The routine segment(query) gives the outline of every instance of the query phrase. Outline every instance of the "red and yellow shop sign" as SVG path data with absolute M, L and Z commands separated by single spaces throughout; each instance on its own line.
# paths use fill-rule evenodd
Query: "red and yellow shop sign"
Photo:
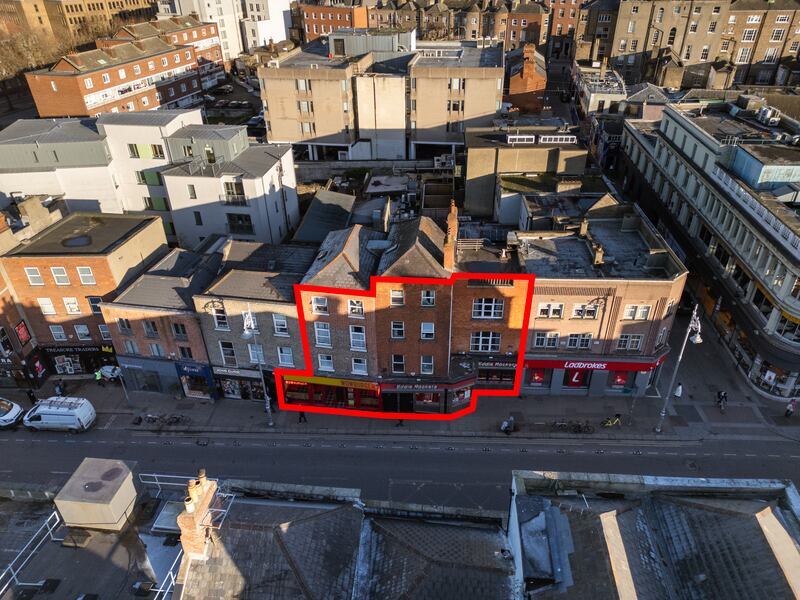
M 285 379 L 287 384 L 296 383 L 307 383 L 357 389 L 364 389 L 379 392 L 379 384 L 371 382 L 356 380 L 351 380 L 327 377 L 309 376 L 295 376 Z

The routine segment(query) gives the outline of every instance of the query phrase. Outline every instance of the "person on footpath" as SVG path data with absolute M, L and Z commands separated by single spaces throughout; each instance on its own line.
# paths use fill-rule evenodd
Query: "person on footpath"
M 301 411 L 298 415 L 298 424 L 303 423 L 308 423 L 307 418 L 305 412 Z
M 38 401 L 38 399 L 34 393 L 33 390 L 29 389 L 26 393 L 28 398 L 31 403 L 31 406 L 34 406 Z
M 785 413 L 785 417 L 788 418 L 792 417 L 792 416 L 796 410 L 797 406 L 797 400 L 793 398 L 789 402 L 786 407 Z

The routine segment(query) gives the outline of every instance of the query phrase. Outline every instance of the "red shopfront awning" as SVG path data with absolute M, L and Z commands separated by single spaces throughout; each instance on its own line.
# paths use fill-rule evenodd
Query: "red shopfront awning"
M 544 359 L 540 360 L 536 359 L 529 359 L 524 362 L 526 368 L 544 368 L 586 370 L 619 371 L 647 371 L 651 370 L 662 363 L 666 358 L 666 354 L 655 361 L 647 362 L 617 361 L 600 360 L 578 359 Z

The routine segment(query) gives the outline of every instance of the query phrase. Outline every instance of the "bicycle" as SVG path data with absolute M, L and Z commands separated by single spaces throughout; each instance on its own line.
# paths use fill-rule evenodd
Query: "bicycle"
M 591 434 L 595 432 L 595 427 L 590 424 L 587 419 L 586 421 L 582 423 L 580 421 L 572 423 L 572 432 L 580 434 Z
M 561 420 L 556 420 L 551 423 L 551 431 L 566 431 L 570 428 L 570 423 L 563 419 Z
M 612 417 L 608 417 L 601 422 L 601 426 L 605 428 L 609 428 L 617 426 L 621 427 L 622 423 L 620 414 L 615 414 L 613 418 Z

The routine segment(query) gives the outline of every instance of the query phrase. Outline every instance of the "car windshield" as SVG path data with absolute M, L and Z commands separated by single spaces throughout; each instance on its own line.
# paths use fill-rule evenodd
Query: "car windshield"
M 13 407 L 12 403 L 4 399 L 0 399 L 0 416 L 4 416 L 10 412 Z

